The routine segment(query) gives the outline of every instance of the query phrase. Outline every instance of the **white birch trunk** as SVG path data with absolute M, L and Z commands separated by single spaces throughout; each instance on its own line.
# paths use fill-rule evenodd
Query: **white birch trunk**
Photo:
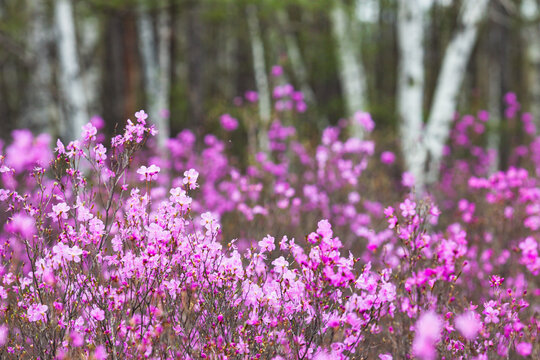
M 261 35 L 259 22 L 257 12 L 257 7 L 254 5 L 249 5 L 246 9 L 248 26 L 252 52 L 255 77 L 259 100 L 259 115 L 262 123 L 259 128 L 258 139 L 260 151 L 269 151 L 269 146 L 267 136 L 267 131 L 271 116 L 271 102 L 268 78 L 265 61 L 264 47 Z
M 154 30 L 151 17 L 146 8 L 141 10 L 138 20 L 139 39 L 143 69 L 143 74 L 145 82 L 145 87 L 148 104 L 148 112 L 150 121 L 155 124 L 158 130 L 157 141 L 159 151 L 164 151 L 167 141 L 170 136 L 170 130 L 168 117 L 164 116 L 164 111 L 169 110 L 170 86 L 169 82 L 170 66 L 170 20 L 169 16 L 165 10 L 158 11 L 157 20 L 157 34 Z
M 358 22 L 363 23 L 373 24 L 377 23 L 379 17 L 380 7 L 381 5 L 379 0 L 355 0 L 355 9 L 356 17 Z
M 64 103 L 65 131 L 64 136 L 68 139 L 75 139 L 79 137 L 82 128 L 88 120 L 86 96 L 84 90 L 83 81 L 80 72 L 80 67 L 78 58 L 73 9 L 72 4 L 70 0 L 57 0 L 54 7 L 59 63 L 60 89 L 61 97 Z
M 285 9 L 280 9 L 277 14 L 278 20 L 281 26 L 284 30 L 284 38 L 288 56 L 295 78 L 299 81 L 300 88 L 304 95 L 307 102 L 312 104 L 316 103 L 314 92 L 309 84 L 308 73 L 297 41 L 290 28 L 290 21 Z
M 488 71 L 489 75 L 488 84 L 488 106 L 490 115 L 488 133 L 488 141 L 487 145 L 488 149 L 494 152 L 495 156 L 492 163 L 490 165 L 489 173 L 493 173 L 497 171 L 499 167 L 499 156 L 500 134 L 501 115 L 500 106 L 502 97 L 501 90 L 501 67 L 499 61 L 492 58 L 488 60 Z
M 45 7 L 42 0 L 35 0 L 30 3 L 31 18 L 29 35 L 28 40 L 28 47 L 31 53 L 32 66 L 29 84 L 29 90 L 26 94 L 26 104 L 21 121 L 22 126 L 29 128 L 38 133 L 53 133 L 54 103 L 51 93 L 52 79 L 52 67 L 49 49 L 51 42 L 50 34 L 51 30 L 49 25 L 46 20 Z
M 352 116 L 355 112 L 366 109 L 366 79 L 364 69 L 361 63 L 357 57 L 357 45 L 351 40 L 350 22 L 342 0 L 336 0 L 331 11 L 330 17 L 333 33 L 338 47 L 337 52 L 339 67 L 340 80 L 345 100 L 347 116 Z M 352 120 L 350 131 L 351 136 L 362 138 L 364 135 L 363 127 Z
M 398 6 L 398 40 L 400 57 L 398 81 L 397 108 L 400 119 L 400 126 L 401 148 L 407 170 L 414 175 L 418 193 L 422 193 L 424 186 L 426 151 L 423 145 L 423 108 L 424 86 L 424 32 L 427 12 L 431 4 L 424 3 L 420 0 L 400 0 Z
M 452 121 L 457 105 L 457 100 L 462 82 L 466 71 L 466 67 L 476 41 L 479 23 L 487 13 L 488 0 L 464 0 L 461 5 L 458 28 L 446 50 L 437 84 L 426 131 L 425 144 L 430 156 L 430 160 L 427 181 L 431 183 L 437 180 L 444 147 L 449 135 Z
M 527 65 L 527 77 L 529 84 L 530 107 L 537 129 L 540 127 L 540 27 L 538 23 L 540 16 L 540 8 L 535 0 L 523 0 L 520 9 L 522 19 L 527 23 L 523 28 L 522 33 L 526 47 L 525 54 Z

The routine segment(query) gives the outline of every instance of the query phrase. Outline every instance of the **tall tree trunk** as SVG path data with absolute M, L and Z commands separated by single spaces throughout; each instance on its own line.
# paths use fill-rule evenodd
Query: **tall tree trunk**
M 352 41 L 351 34 L 350 20 L 342 0 L 335 0 L 331 13 L 332 30 L 338 47 L 337 53 L 339 64 L 339 74 L 345 100 L 347 116 L 351 116 L 356 112 L 362 110 L 366 110 L 366 79 L 364 69 L 358 55 L 358 51 L 359 47 Z M 351 124 L 350 133 L 352 136 L 362 138 L 365 134 L 362 126 L 354 121 Z
M 488 131 L 488 138 L 487 149 L 494 153 L 493 161 L 490 165 L 490 173 L 497 171 L 500 165 L 501 126 L 502 115 L 501 106 L 501 102 L 503 94 L 503 80 L 504 48 L 504 34 L 505 30 L 503 25 L 493 21 L 490 26 L 488 37 L 488 107 L 490 115 Z M 503 11 L 502 6 L 496 3 L 492 3 L 493 8 L 497 11 Z
M 100 28 L 100 21 L 95 16 L 87 16 L 82 20 L 81 45 L 81 64 L 84 86 L 86 90 L 88 111 L 91 113 L 101 113 L 101 108 L 99 102 L 99 93 L 98 88 L 101 81 L 101 73 L 98 60 L 95 56 L 99 41 L 101 39 Z
M 70 0 L 57 0 L 55 3 L 55 23 L 58 40 L 57 41 L 60 70 L 59 70 L 61 98 L 64 106 L 65 130 L 64 137 L 68 139 L 74 139 L 78 138 L 82 127 L 88 120 L 87 105 L 82 78 L 80 72 L 79 57 L 78 59 L 73 9 L 72 4 Z
M 427 12 L 432 5 L 419 0 L 400 0 L 398 6 L 398 27 L 397 31 L 400 56 L 397 101 L 398 112 L 400 119 L 401 148 L 407 170 L 413 174 L 418 188 L 418 192 L 423 193 L 426 153 L 422 142 L 423 126 L 424 68 L 424 30 Z
M 123 14 L 122 29 L 123 30 L 122 37 L 123 48 L 122 57 L 122 63 L 124 80 L 123 95 L 123 106 L 124 118 L 132 118 L 135 112 L 139 110 L 138 97 L 141 82 L 140 79 L 140 66 L 139 62 L 137 40 L 138 38 L 135 12 L 131 10 Z
M 428 165 L 428 176 L 427 180 L 430 184 L 438 179 L 440 166 L 443 154 L 443 148 L 449 136 L 451 124 L 457 105 L 457 99 L 469 59 L 476 41 L 479 23 L 486 14 L 489 0 L 464 0 L 461 5 L 457 30 L 454 34 L 446 50 L 437 84 L 426 131 L 425 144 L 431 160 Z
M 157 14 L 156 33 L 154 30 L 151 17 L 147 9 L 142 9 L 138 21 L 139 39 L 145 84 L 146 96 L 148 103 L 148 111 L 151 122 L 155 124 L 158 130 L 157 140 L 159 151 L 164 151 L 167 140 L 170 136 L 170 130 L 168 118 L 166 113 L 169 109 L 170 89 L 169 83 L 170 65 L 170 23 L 167 9 L 160 9 Z M 157 43 L 157 48 L 153 45 Z
M 220 55 L 217 60 L 219 65 L 219 69 L 223 76 L 222 81 L 218 81 L 219 89 L 224 98 L 229 100 L 236 96 L 237 86 L 237 66 L 238 68 L 237 55 L 239 46 L 238 37 L 235 33 L 236 29 L 235 24 L 227 20 L 223 25 L 223 29 L 219 34 L 220 39 L 219 43 L 221 46 L 220 51 Z M 227 6 L 227 12 L 232 16 L 236 16 L 236 6 L 233 4 Z
M 195 1 L 190 6 L 187 16 L 187 49 L 189 49 L 187 56 L 188 58 L 188 86 L 189 114 L 192 125 L 201 125 L 204 115 L 204 79 L 203 75 L 204 67 L 204 58 L 202 38 L 203 28 L 201 14 L 201 5 Z
M 316 103 L 315 95 L 309 83 L 309 76 L 296 38 L 291 28 L 289 16 L 288 15 L 286 9 L 279 9 L 277 15 L 280 26 L 283 30 L 284 38 L 286 46 L 288 59 L 290 62 L 292 70 L 296 79 L 299 83 L 300 89 L 303 93 L 307 102 L 312 104 Z
M 540 40 L 540 26 L 538 22 L 540 19 L 540 8 L 536 0 L 522 0 L 520 11 L 522 19 L 525 23 L 523 27 L 522 34 L 526 46 L 525 55 L 526 67 L 526 77 L 528 80 L 528 88 L 530 108 L 534 118 L 537 129 L 540 127 Z
M 261 123 L 258 132 L 258 145 L 260 150 L 265 151 L 269 151 L 267 132 L 271 116 L 271 99 L 265 60 L 264 46 L 262 38 L 256 5 L 248 5 L 246 9 L 248 26 L 252 53 L 256 85 L 259 97 L 259 115 Z
M 105 39 L 105 47 L 103 63 L 104 75 L 102 79 L 102 94 L 101 101 L 103 105 L 103 114 L 107 127 L 108 133 L 115 133 L 121 129 L 116 129 L 116 125 L 119 120 L 124 118 L 124 103 L 123 90 L 125 86 L 125 81 L 123 71 L 123 57 L 124 48 L 122 36 L 122 25 L 123 21 L 117 12 L 113 12 L 106 20 Z
M 21 126 L 28 128 L 37 133 L 47 133 L 52 134 L 54 129 L 59 128 L 53 124 L 55 108 L 55 104 L 51 94 L 52 82 L 52 68 L 50 52 L 51 38 L 51 26 L 47 23 L 46 10 L 43 0 L 35 0 L 30 3 L 31 21 L 29 24 L 30 28 L 28 40 L 28 46 L 32 55 L 32 67 L 30 75 L 28 91 L 26 93 L 25 108 L 22 113 Z

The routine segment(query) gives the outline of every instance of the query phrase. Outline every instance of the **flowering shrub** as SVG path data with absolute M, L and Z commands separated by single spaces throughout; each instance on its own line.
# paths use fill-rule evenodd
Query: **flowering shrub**
M 383 179 L 398 166 L 394 154 L 384 148 L 378 153 L 373 141 L 345 137 L 345 121 L 323 131 L 320 143 L 311 148 L 296 139 L 295 129 L 274 121 L 268 133 L 270 152 L 257 154 L 244 169 L 215 135 L 207 135 L 199 152 L 194 134 L 185 130 L 169 141 L 170 158 L 162 159 L 143 149 L 156 130 L 147 124 L 147 115 L 141 110 L 106 147 L 97 118 L 83 128 L 81 139 L 66 144 L 58 141 L 53 155 L 48 149 L 49 139 L 18 130 L 0 159 L 2 224 L 0 235 L 0 357 L 20 358 L 287 359 L 461 359 L 537 358 L 540 353 L 538 342 L 540 296 L 538 240 L 540 217 L 537 149 L 540 142 L 531 136 L 518 152 L 523 166 L 489 174 L 490 156 L 481 148 L 482 139 L 468 133 L 471 128 L 480 137 L 487 114 L 459 119 L 449 147 L 442 179 L 432 197 L 420 198 L 410 193 L 411 179 L 406 173 L 401 183 Z M 274 93 L 277 111 L 305 111 L 304 99 L 292 88 L 281 84 Z M 237 130 L 243 123 L 228 113 L 219 119 L 227 135 Z M 368 113 L 353 116 L 369 133 L 374 125 Z M 507 116 L 516 117 L 520 106 L 509 95 Z M 460 153 L 474 148 L 472 161 L 464 161 Z M 257 93 L 248 92 L 247 102 L 257 102 Z M 523 127 L 534 133 L 530 120 L 522 120 Z

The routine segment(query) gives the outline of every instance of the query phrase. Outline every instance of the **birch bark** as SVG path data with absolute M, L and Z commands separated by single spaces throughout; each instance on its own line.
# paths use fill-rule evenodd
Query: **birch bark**
M 74 17 L 72 4 L 70 0 L 56 0 L 54 10 L 58 52 L 60 67 L 59 75 L 60 79 L 60 89 L 61 97 L 63 101 L 65 130 L 64 137 L 68 139 L 75 139 L 79 137 L 81 129 L 88 120 L 86 96 L 84 90 L 83 81 L 80 72 L 80 66 L 77 51 L 77 43 L 75 29 Z
M 338 47 L 337 51 L 340 81 L 345 99 L 347 116 L 352 116 L 355 112 L 366 109 L 366 79 L 364 69 L 357 56 L 356 44 L 352 41 L 350 27 L 350 22 L 345 7 L 342 0 L 336 0 L 330 14 L 330 18 L 332 25 L 332 30 Z M 351 136 L 362 138 L 364 134 L 362 126 L 353 121 L 350 130 Z
M 427 181 L 431 183 L 437 180 L 444 147 L 449 135 L 451 124 L 457 105 L 457 100 L 468 62 L 477 38 L 479 24 L 486 14 L 489 0 L 464 0 L 461 5 L 457 30 L 453 36 L 446 50 L 438 80 L 426 130 L 425 144 L 430 158 L 428 168 Z
M 421 0 L 400 0 L 398 6 L 398 40 L 400 56 L 398 83 L 397 105 L 400 122 L 401 149 L 404 157 L 406 167 L 414 176 L 419 192 L 423 192 L 425 171 L 426 151 L 422 142 L 423 128 L 424 66 L 424 31 L 427 12 L 432 5 Z
M 530 98 L 530 106 L 534 119 L 537 128 L 540 127 L 540 40 L 540 26 L 538 23 L 540 16 L 540 8 L 538 4 L 535 0 L 523 0 L 520 9 L 521 16 L 525 23 L 522 33 L 526 46 L 525 55 L 527 64 L 526 68 Z
M 170 136 L 170 129 L 168 119 L 165 112 L 169 110 L 170 86 L 169 82 L 170 66 L 170 19 L 166 9 L 159 9 L 157 16 L 156 32 L 154 29 L 151 16 L 147 9 L 142 9 L 138 20 L 139 40 L 145 85 L 146 95 L 148 103 L 148 111 L 151 122 L 155 124 L 158 130 L 157 141 L 159 150 L 164 151 L 167 140 Z
M 270 92 L 267 73 L 266 69 L 264 49 L 257 12 L 257 7 L 254 5 L 249 5 L 246 9 L 248 26 L 251 45 L 255 78 L 259 99 L 259 114 L 261 122 L 258 132 L 258 141 L 259 149 L 266 152 L 269 150 L 268 140 L 266 135 L 271 115 L 271 105 Z

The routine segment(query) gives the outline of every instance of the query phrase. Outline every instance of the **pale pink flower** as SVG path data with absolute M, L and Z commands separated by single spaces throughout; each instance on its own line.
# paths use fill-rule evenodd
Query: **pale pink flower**
M 474 340 L 481 328 L 481 324 L 480 320 L 476 314 L 472 311 L 468 311 L 458 316 L 455 321 L 455 326 L 466 339 L 470 340 Z
M 435 359 L 437 354 L 436 345 L 440 340 L 443 324 L 439 315 L 432 311 L 423 314 L 416 323 L 416 332 L 412 347 L 413 354 L 423 360 L 430 360 Z
M 147 181 L 156 180 L 160 171 L 159 167 L 155 165 L 150 165 L 149 167 L 143 166 L 140 167 L 137 171 L 137 172 L 140 176 L 140 180 L 143 181 Z
M 194 189 L 198 187 L 197 181 L 199 174 L 196 170 L 192 168 L 184 172 L 183 184 L 188 186 L 190 190 L 191 189 Z
M 46 321 L 46 313 L 48 309 L 48 305 L 38 304 L 33 304 L 28 308 L 27 313 L 29 322 L 36 322 L 41 320 Z
M 105 315 L 104 311 L 94 306 L 95 307 L 91 310 L 90 314 L 92 317 L 93 318 L 98 321 L 102 321 L 105 319 Z

